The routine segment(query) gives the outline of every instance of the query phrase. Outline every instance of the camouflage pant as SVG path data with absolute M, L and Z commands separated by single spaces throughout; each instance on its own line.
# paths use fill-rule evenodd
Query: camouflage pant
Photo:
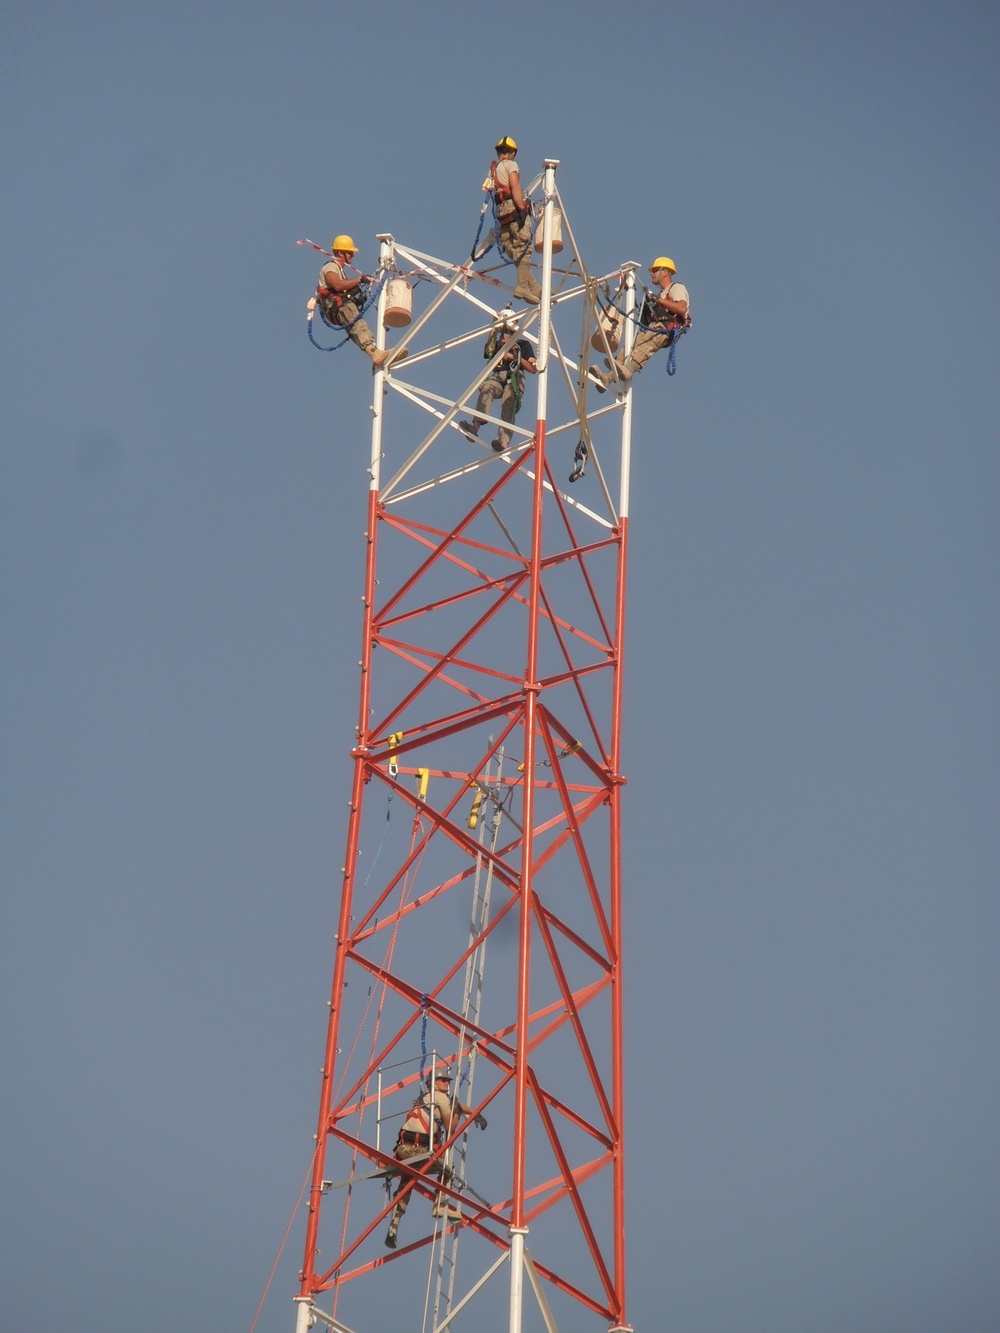
M 531 225 L 530 216 L 525 216 L 522 221 L 519 214 L 515 214 L 511 220 L 500 225 L 498 239 L 498 247 L 505 256 L 512 261 L 517 260 L 517 269 L 518 283 L 526 285 L 529 289 L 535 289 L 538 285 L 531 271 Z
M 350 339 L 360 348 L 366 351 L 370 347 L 374 346 L 375 338 L 366 322 L 358 317 L 360 312 L 358 307 L 353 301 L 345 300 L 343 304 L 332 312 L 333 321 L 341 326 L 351 324 L 350 328 L 346 330 Z
M 391 1221 L 393 1227 L 397 1226 L 406 1211 L 411 1193 L 410 1190 L 403 1191 L 412 1178 L 411 1171 L 400 1172 L 395 1192 L 396 1204 Z M 398 1143 L 393 1153 L 398 1161 L 404 1162 L 416 1157 L 426 1157 L 430 1150 L 427 1145 Z M 445 1168 L 441 1162 L 428 1162 L 412 1169 L 426 1175 L 440 1178 L 444 1173 Z
M 673 339 L 673 331 L 666 331 L 660 332 L 642 329 L 638 332 L 629 359 L 632 363 L 630 369 L 634 372 L 640 371 L 648 361 L 658 350 L 668 347 Z M 623 354 L 619 353 L 617 359 L 620 365 L 624 364 Z
M 501 376 L 494 373 L 485 380 L 480 389 L 477 404 L 477 413 L 488 412 L 496 399 L 501 399 L 501 420 L 513 424 L 523 393 L 523 374 L 515 385 L 516 376 L 512 374 Z M 497 437 L 505 446 L 510 442 L 512 431 L 499 428 Z M 485 424 L 486 418 L 477 414 L 474 419 L 477 428 Z

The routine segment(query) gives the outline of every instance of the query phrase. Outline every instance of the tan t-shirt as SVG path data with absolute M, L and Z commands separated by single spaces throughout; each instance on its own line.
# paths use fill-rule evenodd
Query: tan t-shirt
M 512 177 L 519 177 L 519 168 L 517 162 L 513 159 L 501 159 L 497 164 L 494 173 L 494 177 L 498 186 L 509 191 L 511 187 L 510 182 Z
M 690 317 L 690 302 L 688 290 L 682 283 L 674 282 L 667 288 L 659 292 L 653 299 L 650 322 L 656 324 L 666 324 L 675 319 L 684 319 Z M 663 307 L 661 302 L 664 298 L 673 301 L 684 301 L 688 303 L 687 316 L 678 316 Z
M 330 287 L 327 281 L 327 274 L 341 280 L 348 280 L 348 275 L 344 272 L 344 267 L 334 260 L 329 260 L 322 268 L 320 272 L 320 284 Z
M 412 1108 L 403 1123 L 402 1130 L 414 1134 L 427 1135 L 433 1138 L 437 1127 L 443 1125 L 446 1129 L 450 1126 L 452 1117 L 452 1106 L 449 1094 L 439 1091 L 435 1091 L 432 1098 L 430 1093 L 424 1093 L 417 1105 Z

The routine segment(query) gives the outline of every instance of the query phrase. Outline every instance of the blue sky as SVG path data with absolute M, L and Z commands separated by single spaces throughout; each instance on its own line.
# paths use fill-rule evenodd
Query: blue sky
M 302 312 L 319 266 L 294 241 L 349 230 L 373 262 L 377 231 L 459 260 L 474 236 L 483 174 L 498 134 L 515 134 L 525 169 L 559 157 L 559 184 L 592 271 L 667 252 L 690 289 L 696 322 L 671 380 L 655 360 L 637 384 L 626 720 L 630 1321 L 674 1333 L 992 1332 L 1000 1323 L 997 1002 L 996 780 L 997 8 L 984 4 L 451 4 L 65 4 L 11 0 L 0 49 L 4 115 L 2 490 L 5 1236 L 0 1312 L 10 1329 L 39 1322 L 91 1333 L 140 1319 L 147 1330 L 249 1326 L 311 1152 L 354 716 L 370 382 L 353 348 L 326 358 L 308 346 Z M 288 1329 L 302 1230 L 296 1227 L 258 1328 Z

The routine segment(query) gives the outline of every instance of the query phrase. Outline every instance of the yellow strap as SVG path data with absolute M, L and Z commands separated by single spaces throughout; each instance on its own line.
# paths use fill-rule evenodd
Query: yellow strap
M 390 734 L 388 739 L 389 757 L 388 772 L 390 777 L 395 778 L 398 773 L 398 763 L 393 753 L 397 746 L 402 743 L 404 736 L 403 731 Z
M 468 826 L 470 830 L 477 827 L 480 808 L 484 799 L 484 793 L 481 788 L 477 787 L 468 821 Z

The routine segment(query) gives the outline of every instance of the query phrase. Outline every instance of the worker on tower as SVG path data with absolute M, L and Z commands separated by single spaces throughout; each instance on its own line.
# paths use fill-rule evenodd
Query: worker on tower
M 654 284 L 660 291 L 647 294 L 640 311 L 640 328 L 628 358 L 624 359 L 624 352 L 620 350 L 615 359 L 615 369 L 623 381 L 628 382 L 634 374 L 639 372 L 656 351 L 670 346 L 680 331 L 690 325 L 689 294 L 686 286 L 673 280 L 677 269 L 671 258 L 661 256 L 654 260 L 649 269 Z M 592 367 L 590 373 L 599 392 L 605 392 L 614 379 L 611 363 L 605 360 L 610 369 L 606 372 Z
M 451 1075 L 441 1065 L 426 1079 L 427 1089 L 417 1097 L 400 1130 L 393 1154 L 400 1163 L 419 1157 L 428 1158 L 434 1148 L 443 1143 L 462 1118 L 472 1115 L 471 1108 L 462 1105 L 451 1093 Z M 385 1239 L 385 1246 L 396 1249 L 398 1225 L 407 1208 L 409 1191 L 402 1192 L 408 1182 L 407 1174 L 401 1174 L 395 1191 L 396 1203 Z M 461 1220 L 461 1210 L 452 1204 L 443 1191 L 438 1191 L 432 1211 L 433 1217 L 449 1220 Z M 444 1163 L 427 1161 L 413 1168 L 441 1178 L 446 1177 Z M 481 1131 L 487 1128 L 486 1118 L 479 1113 L 473 1121 Z
M 350 339 L 370 357 L 377 369 L 390 358 L 401 359 L 407 355 L 408 350 L 405 346 L 394 350 L 376 348 L 374 335 L 366 322 L 359 316 L 371 278 L 353 268 L 352 259 L 358 250 L 349 234 L 336 235 L 330 245 L 334 257 L 321 268 L 316 295 L 324 316 L 331 323 L 345 328 Z M 352 269 L 357 276 L 348 276 L 347 269 Z
M 503 254 L 516 265 L 518 281 L 513 296 L 535 306 L 540 303 L 541 289 L 531 270 L 531 241 L 530 204 L 523 192 L 516 158 L 517 146 L 513 138 L 505 136 L 496 145 L 497 160 L 492 163 L 484 188 L 493 193 L 498 229 L 498 245 Z
M 537 365 L 531 342 L 522 338 L 514 342 L 481 386 L 476 406 L 477 414 L 472 421 L 462 420 L 458 424 L 468 437 L 477 438 L 479 430 L 487 419 L 478 413 L 488 412 L 496 399 L 501 399 L 501 419 L 507 423 L 513 423 L 523 400 L 525 377 L 524 372 L 537 373 Z M 507 309 L 501 312 L 493 326 L 485 345 L 483 355 L 490 362 L 516 329 L 516 318 L 512 310 Z M 502 453 L 509 445 L 513 433 L 501 427 L 491 444 L 494 450 Z

